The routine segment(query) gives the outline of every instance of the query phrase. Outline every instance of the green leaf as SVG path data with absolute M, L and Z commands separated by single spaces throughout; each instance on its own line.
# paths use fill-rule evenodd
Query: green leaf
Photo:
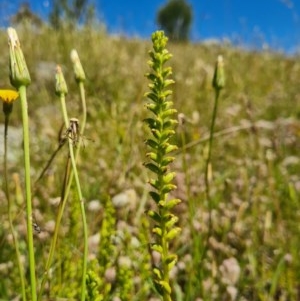
M 146 145 L 147 145 L 152 148 L 154 149 L 158 149 L 159 144 L 155 141 L 152 139 L 148 139 L 145 141 Z
M 159 190 L 160 186 L 160 184 L 157 180 L 151 179 L 150 178 L 149 182 L 151 186 L 157 190 Z
M 146 93 L 145 92 L 145 97 L 149 98 L 151 100 L 155 103 L 158 101 L 158 97 L 156 93 L 150 92 Z M 148 104 L 146 106 L 148 109 Z M 155 104 L 152 105 L 156 106 Z
M 150 162 L 151 163 L 146 163 L 144 164 L 148 169 L 157 174 L 160 174 L 161 172 L 161 170 L 157 165 Z
M 152 73 L 146 73 L 146 77 L 151 81 L 155 81 L 156 77 L 156 75 Z
M 160 201 L 160 196 L 157 192 L 151 191 L 149 193 L 153 200 L 157 203 Z
M 149 210 L 147 213 L 149 217 L 150 217 L 155 221 L 158 223 L 160 223 L 162 219 L 160 215 L 156 212 L 152 210 Z
M 177 227 L 172 229 L 167 233 L 166 237 L 167 241 L 173 240 L 181 231 L 181 228 L 179 227 Z
M 152 118 L 148 118 L 144 119 L 144 122 L 148 125 L 150 129 L 156 127 L 156 120 Z
M 154 285 L 156 290 L 158 294 L 162 296 L 164 293 L 163 287 L 160 285 L 158 281 L 154 281 Z

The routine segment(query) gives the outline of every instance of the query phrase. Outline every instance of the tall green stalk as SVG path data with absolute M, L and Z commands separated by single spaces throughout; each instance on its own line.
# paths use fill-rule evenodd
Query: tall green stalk
M 32 212 L 31 185 L 30 170 L 30 157 L 29 134 L 28 108 L 26 92 L 26 88 L 31 82 L 31 80 L 19 41 L 16 31 L 12 28 L 8 28 L 7 32 L 8 34 L 8 40 L 10 55 L 9 65 L 10 69 L 10 81 L 13 86 L 18 89 L 20 97 L 22 114 L 23 132 L 23 145 L 25 177 L 26 203 L 26 212 L 27 234 L 27 242 L 29 263 L 30 281 L 31 300 L 36 301 L 37 299 L 35 264 L 33 236 L 33 230 L 32 223 L 33 225 Z
M 25 175 L 25 182 L 26 198 L 27 232 L 29 263 L 30 272 L 31 288 L 31 295 L 32 301 L 36 301 L 37 298 L 35 267 L 34 247 L 33 240 L 33 230 L 32 223 L 33 225 L 32 212 L 31 185 L 30 170 L 30 158 L 29 135 L 29 127 L 27 105 L 26 90 L 26 86 L 21 86 L 19 89 L 21 103 L 23 124 L 23 139 L 24 153 Z
M 206 198 L 208 203 L 209 213 L 209 231 L 208 236 L 209 238 L 212 226 L 211 214 L 212 208 L 212 202 L 210 192 L 210 186 L 212 175 L 211 176 L 212 171 L 211 160 L 212 151 L 214 135 L 214 130 L 216 119 L 220 92 L 223 88 L 225 84 L 225 79 L 223 62 L 223 58 L 219 55 L 216 63 L 214 75 L 212 85 L 215 91 L 215 98 L 213 111 L 211 124 L 210 129 L 210 133 L 208 147 L 208 152 L 206 161 L 205 174 L 205 184 Z
M 75 158 L 72 159 L 71 155 L 72 164 L 73 168 L 70 177 L 70 183 L 72 180 L 74 171 L 76 186 L 77 186 L 78 194 L 80 202 L 80 207 L 82 219 L 83 226 L 84 240 L 83 265 L 82 285 L 82 289 L 81 300 L 85 300 L 86 292 L 87 263 L 88 251 L 88 230 L 85 212 L 84 201 L 81 190 L 77 171 L 76 166 L 76 162 L 77 162 L 81 147 L 81 143 L 79 143 L 76 149 Z M 80 135 L 82 138 L 85 130 L 87 115 L 87 110 L 85 94 L 84 84 L 86 77 L 81 63 L 77 52 L 74 48 L 70 54 L 71 60 L 73 64 L 73 67 L 75 79 L 79 87 L 82 107 L 82 119 L 80 123 L 80 127 L 79 129 Z M 71 146 L 71 142 L 69 139 L 69 147 L 71 147 L 73 152 L 73 143 Z
M 162 31 L 157 31 L 152 35 L 153 49 L 149 53 L 151 59 L 148 63 L 151 69 L 146 75 L 150 82 L 149 87 L 151 91 L 145 94 L 148 98 L 147 109 L 152 113 L 152 117 L 147 118 L 145 121 L 151 131 L 152 137 L 145 141 L 150 150 L 147 154 L 149 161 L 145 165 L 154 175 L 149 181 L 153 189 L 150 194 L 156 205 L 156 210 L 150 210 L 148 214 L 154 223 L 152 231 L 155 236 L 155 240 L 151 245 L 151 250 L 159 253 L 161 257 L 159 266 L 152 266 L 153 276 L 153 282 L 157 291 L 161 296 L 164 301 L 171 301 L 172 290 L 169 275 L 170 271 L 177 261 L 177 255 L 171 253 L 169 244 L 179 233 L 181 229 L 175 226 L 179 218 L 172 213 L 172 209 L 181 201 L 178 199 L 169 199 L 169 193 L 177 187 L 172 183 L 176 173 L 170 171 L 170 165 L 173 161 L 175 157 L 170 156 L 170 152 L 176 150 L 177 146 L 170 143 L 170 140 L 175 133 L 174 128 L 177 122 L 173 117 L 177 111 L 173 108 L 173 102 L 167 99 L 173 93 L 167 87 L 175 82 L 169 78 L 172 73 L 171 67 L 164 67 L 165 63 L 172 57 L 166 48 L 167 40 Z
M 15 99 L 10 99 L 1 97 L 3 101 L 3 111 L 5 116 L 4 135 L 4 189 L 7 201 L 7 206 L 9 225 L 12 236 L 16 254 L 17 265 L 18 267 L 21 284 L 22 300 L 26 301 L 26 292 L 25 285 L 24 270 L 22 264 L 18 238 L 13 223 L 12 211 L 12 207 L 8 184 L 8 171 L 7 164 L 8 142 L 8 130 L 9 118 L 13 108 L 13 103 L 11 102 L 18 97 L 18 93 L 14 91 L 10 91 L 13 95 L 15 92 L 16 96 Z
M 79 179 L 76 162 L 74 151 L 74 142 L 69 137 L 68 141 L 69 149 L 69 153 L 71 161 L 72 169 L 72 175 L 74 175 L 76 188 L 78 197 L 80 202 L 80 206 L 83 228 L 83 241 L 84 245 L 83 258 L 82 277 L 81 294 L 81 301 L 85 301 L 85 295 L 87 267 L 88 247 L 88 234 L 87 223 L 84 205 L 84 200 Z M 57 91 L 61 101 L 61 104 L 65 125 L 67 129 L 70 127 L 70 121 L 68 120 L 67 107 L 66 109 L 65 94 L 67 93 L 60 93 Z M 64 81 L 62 73 L 58 73 L 57 81 L 63 80 Z M 71 185 L 72 179 L 71 174 L 70 176 L 69 185 Z
M 51 242 L 49 254 L 46 262 L 45 271 L 41 283 L 40 291 L 38 300 L 41 300 L 45 284 L 53 258 L 58 237 L 58 233 L 61 221 L 74 178 L 74 168 L 69 173 L 69 161 L 66 165 L 66 177 L 64 181 L 64 186 L 62 190 L 61 199 L 58 210 L 55 226 L 53 237 Z M 69 126 L 69 119 L 66 107 L 65 96 L 68 92 L 67 86 L 64 79 L 62 72 L 59 66 L 57 67 L 56 82 L 56 92 L 60 99 L 65 126 L 67 129 Z M 77 66 L 80 62 L 76 51 L 77 58 L 75 55 L 75 62 L 71 55 L 74 66 L 74 73 L 80 89 L 80 94 L 82 102 L 82 123 L 80 129 L 80 135 L 83 135 L 86 122 L 86 106 L 84 84 L 85 77 L 81 73 L 77 74 L 75 66 Z M 87 236 L 87 225 L 83 201 L 80 201 L 80 205 L 83 224 L 84 240 L 84 252 L 82 284 L 82 294 L 81 298 L 84 298 L 85 286 L 85 276 L 87 268 L 87 257 L 88 253 Z M 75 157 L 75 168 L 81 146 L 80 143 L 76 146 Z M 69 139 L 69 143 L 72 143 L 72 152 L 74 157 L 73 142 Z M 81 188 L 79 194 L 78 192 L 79 199 L 82 200 Z M 76 186 L 79 181 L 77 176 Z M 68 162 L 71 158 L 71 153 L 68 160 Z M 73 162 L 70 163 L 74 166 Z

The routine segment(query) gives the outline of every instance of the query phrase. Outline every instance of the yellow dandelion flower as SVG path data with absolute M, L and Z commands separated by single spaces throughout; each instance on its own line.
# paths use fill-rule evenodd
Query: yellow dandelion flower
M 7 103 L 11 103 L 16 100 L 19 96 L 19 93 L 17 91 L 6 89 L 0 89 L 0 98 L 3 102 Z

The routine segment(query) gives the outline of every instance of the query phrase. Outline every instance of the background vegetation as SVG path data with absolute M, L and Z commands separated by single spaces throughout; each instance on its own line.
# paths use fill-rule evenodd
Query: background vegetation
M 179 147 L 172 169 L 177 172 L 175 197 L 182 199 L 176 213 L 180 218 L 181 234 L 172 247 L 179 260 L 171 275 L 174 291 L 174 300 L 296 300 L 300 298 L 299 223 L 300 162 L 298 157 L 300 126 L 298 118 L 300 102 L 299 88 L 300 64 L 298 58 L 267 52 L 256 53 L 234 48 L 229 45 L 169 44 L 167 48 L 174 55 L 170 62 L 175 82 L 173 100 L 180 117 L 175 142 Z M 55 65 L 61 64 L 70 90 L 67 100 L 70 117 L 78 117 L 80 110 L 79 96 L 69 57 L 71 49 L 76 48 L 87 75 L 86 87 L 88 107 L 85 147 L 82 151 L 78 166 L 87 210 L 89 230 L 89 262 L 90 276 L 107 300 L 156 300 L 149 278 L 149 266 L 156 256 L 149 257 L 148 244 L 151 240 L 147 230 L 149 221 L 143 212 L 150 207 L 147 184 L 148 174 L 142 164 L 145 160 L 147 130 L 142 121 L 146 116 L 144 94 L 147 90 L 147 81 L 144 75 L 148 70 L 147 64 L 150 42 L 109 36 L 101 29 L 55 30 L 43 27 L 33 31 L 30 27 L 22 27 L 18 31 L 32 80 L 28 93 L 31 136 L 32 180 L 36 179 L 52 153 L 57 148 L 60 128 L 63 122 L 55 92 Z M 80 260 L 82 252 L 82 233 L 79 214 L 79 207 L 71 196 L 63 221 L 54 265 L 51 270 L 52 277 L 45 293 L 45 300 L 77 300 L 80 286 Z M 34 185 L 34 218 L 42 231 L 35 234 L 35 250 L 38 278 L 42 275 L 56 214 L 67 151 L 62 150 L 43 179 Z M 20 236 L 22 253 L 26 255 L 25 236 L 26 229 L 20 189 L 23 184 L 20 131 L 20 103 L 15 103 L 9 131 L 9 139 L 12 146 L 9 156 L 9 171 L 15 175 L 11 179 L 10 188 L 15 198 L 15 225 Z M 1 190 L 0 199 L 0 300 L 19 300 L 19 281 L 7 218 L 5 195 Z M 215 60 L 220 53 L 224 57 L 227 81 L 220 97 L 212 159 L 211 204 L 206 204 L 204 174 L 208 134 L 212 112 L 214 95 L 211 85 Z M 2 53 L 0 60 L 0 87 L 9 87 L 7 39 L 5 32 L 0 32 L 0 42 Z M 207 228 L 210 213 L 212 218 L 212 229 Z

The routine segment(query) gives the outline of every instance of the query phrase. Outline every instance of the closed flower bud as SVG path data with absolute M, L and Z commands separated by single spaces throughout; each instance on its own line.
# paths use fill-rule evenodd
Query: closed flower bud
M 212 85 L 214 89 L 219 90 L 225 87 L 225 78 L 224 67 L 223 58 L 220 54 L 217 59 Z
M 23 53 L 21 49 L 20 43 L 16 32 L 14 28 L 13 30 L 11 27 L 7 29 L 8 36 L 9 52 L 10 56 L 9 57 L 10 77 L 10 81 L 12 85 L 16 88 L 18 88 L 21 86 L 28 86 L 31 82 L 30 74 L 29 73 Z
M 83 68 L 78 55 L 77 51 L 74 49 L 73 49 L 70 54 L 71 60 L 73 64 L 73 67 L 76 81 L 79 82 L 84 82 L 86 78 L 85 75 Z
M 68 90 L 66 82 L 61 68 L 59 65 L 57 65 L 56 70 L 56 81 L 55 92 L 58 96 L 65 95 L 68 93 Z

